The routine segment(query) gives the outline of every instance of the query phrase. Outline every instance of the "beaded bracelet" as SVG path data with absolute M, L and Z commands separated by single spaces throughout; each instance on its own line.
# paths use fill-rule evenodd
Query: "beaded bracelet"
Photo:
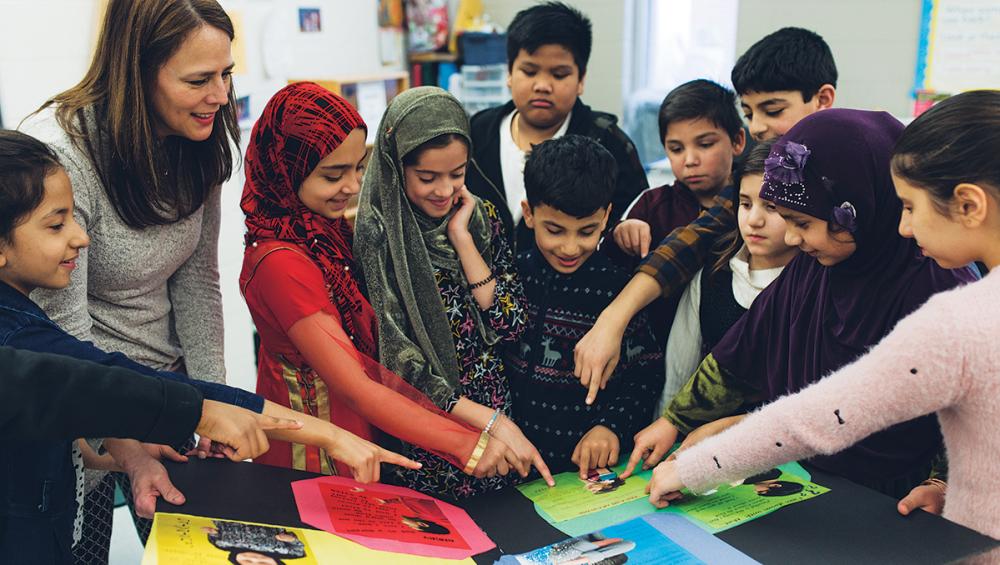
M 471 475 L 478 464 L 484 452 L 490 437 L 487 432 L 482 432 L 469 460 L 464 468 L 464 472 Z
M 483 432 L 489 435 L 489 433 L 497 421 L 499 416 L 500 416 L 501 410 L 497 409 L 494 413 L 491 418 L 487 424 L 484 428 Z
M 495 273 L 491 273 L 487 278 L 479 282 L 470 284 L 469 286 L 469 290 L 474 290 L 485 286 L 491 282 L 495 280 L 496 277 Z

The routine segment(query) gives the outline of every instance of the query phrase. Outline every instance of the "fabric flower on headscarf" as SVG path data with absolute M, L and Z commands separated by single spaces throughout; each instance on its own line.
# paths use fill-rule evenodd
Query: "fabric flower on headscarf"
M 849 202 L 845 201 L 838 206 L 833 208 L 832 214 L 832 218 L 835 223 L 843 227 L 853 233 L 856 229 L 857 226 L 856 221 L 857 213 L 855 207 Z
M 773 152 L 765 161 L 765 173 L 769 180 L 787 185 L 794 184 L 802 184 L 804 179 L 804 169 L 807 158 L 812 152 L 804 145 L 789 141 L 785 144 L 783 153 Z

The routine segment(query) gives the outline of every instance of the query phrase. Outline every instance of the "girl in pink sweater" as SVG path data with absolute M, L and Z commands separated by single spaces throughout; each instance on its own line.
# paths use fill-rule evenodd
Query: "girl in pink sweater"
M 937 412 L 949 458 L 949 482 L 944 517 L 1000 540 L 1000 486 L 992 480 L 1000 454 L 1000 301 L 1000 274 L 993 272 L 980 281 L 935 296 L 903 321 L 866 355 L 807 388 L 769 404 L 725 432 L 705 440 L 656 467 L 650 486 L 650 502 L 661 508 L 679 497 L 682 486 L 699 493 L 788 461 L 837 452 L 874 433 L 898 423 Z M 1000 262 L 1000 91 L 974 91 L 952 97 L 923 114 L 906 129 L 895 148 L 891 167 L 896 190 L 904 208 L 898 232 L 917 241 L 923 253 L 945 268 L 955 268 L 977 260 L 995 271 Z M 898 509 L 905 514 L 910 510 L 905 499 Z

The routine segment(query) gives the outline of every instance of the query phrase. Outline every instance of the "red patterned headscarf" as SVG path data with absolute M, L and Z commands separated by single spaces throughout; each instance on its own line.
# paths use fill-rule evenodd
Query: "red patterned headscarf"
M 271 98 L 253 129 L 245 161 L 246 180 L 241 202 L 247 228 L 246 246 L 260 240 L 280 240 L 300 245 L 319 266 L 346 331 L 353 338 L 355 346 L 365 355 L 376 356 L 376 318 L 371 307 L 360 291 L 356 276 L 361 276 L 360 270 L 354 268 L 351 228 L 345 219 L 330 220 L 310 211 L 299 198 L 298 189 L 319 163 L 339 146 L 355 128 L 368 129 L 359 113 L 349 102 L 314 83 L 300 82 L 285 87 Z

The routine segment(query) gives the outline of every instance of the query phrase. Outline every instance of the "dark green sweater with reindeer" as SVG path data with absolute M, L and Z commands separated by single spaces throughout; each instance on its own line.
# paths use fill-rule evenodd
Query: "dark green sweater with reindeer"
M 624 335 L 620 360 L 605 390 L 599 392 L 596 402 L 588 407 L 585 403 L 587 391 L 574 375 L 574 346 L 593 325 L 601 312 L 627 284 L 631 274 L 618 268 L 602 253 L 596 252 L 572 274 L 560 274 L 551 267 L 536 248 L 518 254 L 517 266 L 526 296 L 527 325 L 519 343 L 512 344 L 506 352 L 506 369 L 513 397 L 512 414 L 515 421 L 538 449 L 554 473 L 572 469 L 571 455 L 579 440 L 595 426 L 602 425 L 613 431 L 620 441 L 620 453 L 628 454 L 634 434 L 653 421 L 655 405 L 661 394 L 664 383 L 663 346 L 657 343 L 648 324 L 646 310 L 633 318 Z

